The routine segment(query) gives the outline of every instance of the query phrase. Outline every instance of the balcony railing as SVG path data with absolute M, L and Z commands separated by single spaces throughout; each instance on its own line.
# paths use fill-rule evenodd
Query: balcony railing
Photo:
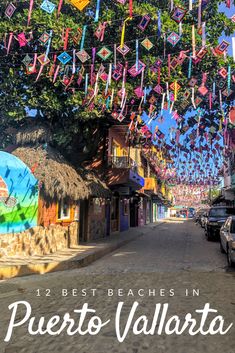
M 138 171 L 138 167 L 135 161 L 130 158 L 127 156 L 123 156 L 119 157 L 115 156 L 110 156 L 109 160 L 109 164 L 112 168 L 123 169 L 130 169 L 137 173 Z

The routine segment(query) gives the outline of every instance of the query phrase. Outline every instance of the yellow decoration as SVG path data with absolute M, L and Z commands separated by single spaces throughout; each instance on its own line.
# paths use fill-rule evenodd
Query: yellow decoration
M 74 6 L 81 11 L 90 3 L 90 0 L 69 0 L 70 3 Z
M 133 19 L 130 17 L 128 17 L 125 21 L 124 19 L 123 27 L 122 27 L 121 42 L 120 47 L 123 48 L 124 46 L 125 33 L 126 23 L 128 21 Z

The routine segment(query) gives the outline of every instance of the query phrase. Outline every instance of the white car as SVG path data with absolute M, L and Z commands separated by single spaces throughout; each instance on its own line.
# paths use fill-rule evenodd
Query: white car
M 220 230 L 220 248 L 222 253 L 226 253 L 227 255 L 228 262 L 229 266 L 235 266 L 235 216 L 230 216 L 223 225 Z

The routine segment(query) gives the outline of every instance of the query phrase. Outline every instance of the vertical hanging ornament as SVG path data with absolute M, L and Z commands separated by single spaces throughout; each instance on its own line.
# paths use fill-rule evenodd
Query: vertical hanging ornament
M 55 82 L 57 77 L 60 69 L 60 65 L 57 65 L 57 67 L 54 73 L 53 82 L 54 84 Z
M 49 53 L 52 39 L 52 35 L 53 31 L 51 30 L 50 29 L 49 38 L 46 51 L 44 59 L 44 62 L 46 62 L 48 58 Z
M 68 46 L 68 43 L 69 33 L 71 30 L 71 28 L 66 28 L 65 34 L 64 37 L 64 43 L 63 50 L 66 51 Z
M 201 28 L 201 24 L 202 10 L 202 0 L 199 0 L 198 3 L 198 28 Z
M 189 59 L 188 74 L 188 79 L 190 79 L 192 74 L 192 54 L 191 52 Z
M 212 92 L 209 92 L 209 109 L 212 110 Z
M 212 96 L 213 102 L 215 100 L 216 90 L 216 84 L 217 83 L 213 82 Z
M 13 38 L 13 33 L 12 31 L 9 35 L 9 38 L 7 48 L 7 56 L 9 53 L 10 49 Z
M 124 46 L 125 35 L 126 23 L 128 21 L 132 19 L 129 17 L 125 20 L 124 19 L 122 30 L 121 38 L 121 42 L 120 45 L 122 49 Z
M 174 86 L 174 101 L 177 101 L 178 95 L 178 86 L 177 81 L 175 81 Z
M 90 80 L 90 84 L 92 87 L 93 83 L 93 76 L 94 72 L 95 60 L 96 52 L 96 48 L 92 48 L 92 62 L 91 67 Z
M 80 51 L 83 50 L 84 46 L 86 33 L 87 25 L 84 25 L 83 28 L 82 37 L 80 47 Z
M 192 87 L 192 97 L 191 98 L 192 104 L 194 108 L 195 109 L 196 109 L 195 100 L 195 89 L 196 88 Z
M 27 26 L 31 25 L 30 24 L 32 12 L 34 3 L 34 0 L 30 0 L 29 9 L 28 13 L 28 17 Z
M 139 63 L 139 41 L 140 40 L 136 39 L 136 71 L 138 71 Z
M 159 38 L 161 35 L 161 12 L 159 9 L 158 14 L 158 29 L 157 34 Z
M 133 16 L 133 0 L 129 0 L 129 15 L 131 19 Z
M 179 22 L 179 35 L 182 36 L 183 31 L 182 26 L 182 22 Z
M 86 73 L 85 78 L 85 97 L 87 95 L 88 91 L 88 85 L 89 75 L 90 74 Z
M 235 61 L 235 37 L 232 37 L 232 46 L 233 58 L 234 63 Z
M 109 66 L 109 71 L 108 78 L 106 84 L 105 95 L 107 95 L 109 86 L 111 85 L 112 71 L 112 63 L 110 63 Z
M 230 95 L 231 83 L 231 67 L 229 64 L 228 68 L 227 79 L 227 85 L 228 95 Z
M 117 65 L 117 46 L 118 45 L 114 44 L 114 65 L 115 69 Z
M 172 12 L 174 8 L 174 1 L 172 0 L 170 2 L 170 11 Z
M 95 19 L 95 20 L 93 21 L 98 22 L 99 19 L 100 5 L 101 0 L 97 0 L 96 8 Z
M 206 47 L 206 22 L 203 22 L 202 25 L 202 46 L 203 48 Z
M 193 58 L 197 57 L 196 56 L 196 46 L 195 31 L 195 27 L 196 26 L 192 25 L 192 50 Z
M 73 59 L 72 72 L 73 76 L 74 75 L 76 71 L 76 51 L 77 50 L 73 49 Z
M 38 74 L 36 78 L 35 82 L 37 82 L 42 73 L 44 66 L 45 65 L 41 64 Z
M 57 17 L 59 17 L 61 10 L 63 2 L 63 0 L 59 0 L 59 2 L 57 12 Z
M 171 74 L 171 56 L 172 55 L 168 54 L 168 78 L 170 78 Z
M 193 3 L 192 0 L 189 0 L 189 11 L 192 11 L 193 7 Z

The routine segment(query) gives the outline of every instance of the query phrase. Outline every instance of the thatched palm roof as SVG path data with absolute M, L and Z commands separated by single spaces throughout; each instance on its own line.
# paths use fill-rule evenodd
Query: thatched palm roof
M 67 198 L 75 201 L 86 198 L 90 195 L 90 191 L 82 177 L 56 150 L 49 147 L 44 148 L 40 147 L 19 147 L 11 153 L 23 161 L 32 171 L 41 184 L 41 189 L 40 189 L 44 196 L 51 200 Z
M 112 194 L 111 191 L 105 183 L 92 171 L 88 169 L 86 169 L 82 171 L 83 178 L 89 190 L 90 196 L 100 198 L 104 198 L 111 197 Z
M 15 140 L 15 144 L 18 146 L 23 146 L 27 145 L 47 143 L 50 142 L 51 138 L 51 132 L 48 126 L 41 124 L 37 124 L 35 125 L 31 124 L 30 126 L 24 127 L 20 129 L 15 133 L 14 134 Z

